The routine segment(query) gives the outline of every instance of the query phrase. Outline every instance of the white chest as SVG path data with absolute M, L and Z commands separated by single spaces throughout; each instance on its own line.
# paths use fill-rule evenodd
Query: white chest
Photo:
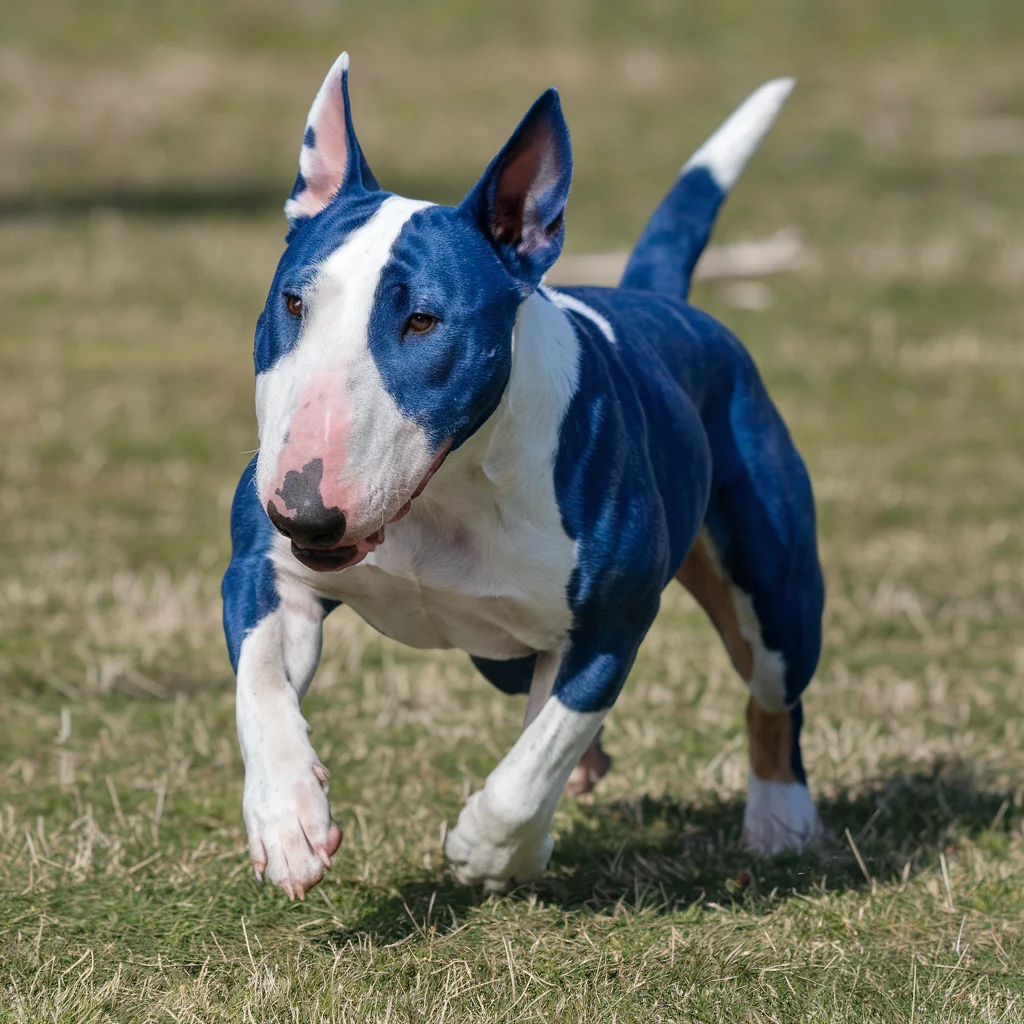
M 556 523 L 506 522 L 502 507 L 486 501 L 471 502 L 461 515 L 429 501 L 420 500 L 405 519 L 388 527 L 385 542 L 360 564 L 336 574 L 308 574 L 305 580 L 323 595 L 344 602 L 379 631 L 401 643 L 418 648 L 456 647 L 483 657 L 503 659 L 557 647 L 572 623 L 566 592 L 574 561 L 573 544 Z

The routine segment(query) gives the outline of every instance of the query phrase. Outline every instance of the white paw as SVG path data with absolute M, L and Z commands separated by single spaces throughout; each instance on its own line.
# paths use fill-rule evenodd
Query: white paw
M 486 890 L 500 892 L 513 885 L 535 880 L 543 874 L 553 849 L 553 840 L 548 832 L 549 816 L 542 814 L 525 821 L 513 822 L 493 812 L 486 788 L 471 795 L 461 813 L 455 828 L 449 832 L 445 844 L 445 853 L 459 882 L 469 885 L 483 885 Z
M 773 855 L 789 850 L 799 850 L 826 833 L 807 786 L 802 784 L 760 780 L 751 772 L 749 778 L 748 801 L 745 813 L 743 833 L 744 841 L 755 852 L 767 855 Z
M 321 880 L 341 842 L 341 831 L 331 820 L 326 791 L 327 772 L 310 750 L 311 758 L 285 766 L 260 764 L 247 766 L 243 804 L 243 810 L 254 868 L 258 878 L 266 877 L 283 889 L 290 899 L 303 899 L 306 892 Z

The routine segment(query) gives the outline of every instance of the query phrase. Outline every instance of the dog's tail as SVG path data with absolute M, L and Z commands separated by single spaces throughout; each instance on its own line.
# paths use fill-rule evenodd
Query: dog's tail
M 719 209 L 748 161 L 773 123 L 795 84 L 790 77 L 767 82 L 748 97 L 684 165 L 673 187 L 652 216 L 631 255 L 619 287 L 659 292 L 681 298 L 687 298 L 695 265 L 709 238 Z

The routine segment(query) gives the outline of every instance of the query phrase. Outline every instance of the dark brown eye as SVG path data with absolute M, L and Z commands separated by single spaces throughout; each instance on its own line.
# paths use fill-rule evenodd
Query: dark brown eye
M 289 314 L 295 317 L 301 317 L 303 310 L 303 306 L 302 299 L 298 295 L 285 293 L 285 302 L 286 308 Z
M 422 313 L 413 313 L 406 322 L 405 328 L 405 332 L 420 335 L 427 333 L 435 327 L 439 321 L 437 317 Z

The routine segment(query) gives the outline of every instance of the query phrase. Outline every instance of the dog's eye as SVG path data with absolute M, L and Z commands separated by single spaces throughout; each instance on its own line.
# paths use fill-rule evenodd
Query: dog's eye
M 435 327 L 439 322 L 438 318 L 424 313 L 413 313 L 406 322 L 404 333 L 411 333 L 419 335 L 427 333 Z
M 301 317 L 303 310 L 303 306 L 302 299 L 298 295 L 286 293 L 284 297 L 286 308 L 289 314 L 295 317 Z

